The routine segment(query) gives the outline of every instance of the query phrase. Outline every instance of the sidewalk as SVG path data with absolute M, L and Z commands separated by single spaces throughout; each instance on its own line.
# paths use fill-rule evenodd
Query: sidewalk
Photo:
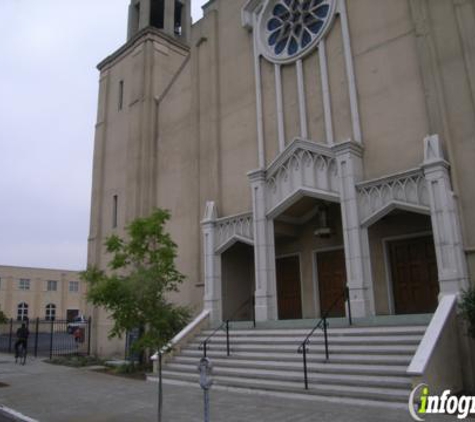
M 126 379 L 91 371 L 87 369 L 77 369 L 51 365 L 38 360 L 30 359 L 25 366 L 15 365 L 11 356 L 0 354 L 0 383 L 8 384 L 8 387 L 0 387 L 0 404 L 13 409 L 41 422 L 106 422 L 148 422 L 157 420 L 157 383 Z M 266 396 L 214 390 L 211 394 L 211 422 L 300 422 L 307 421 L 330 422 L 403 422 L 412 420 L 407 411 L 390 410 L 367 407 L 358 407 L 318 401 L 296 400 Z M 203 421 L 203 397 L 200 388 L 165 385 L 163 422 L 195 422 Z M 427 417 L 425 421 L 455 421 L 457 417 L 443 417 L 431 418 Z

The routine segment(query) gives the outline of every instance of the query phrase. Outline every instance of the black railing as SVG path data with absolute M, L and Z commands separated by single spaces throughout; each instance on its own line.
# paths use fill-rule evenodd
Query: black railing
M 227 319 L 208 336 L 205 340 L 201 342 L 199 346 L 199 350 L 203 350 L 203 357 L 207 357 L 208 346 L 215 334 L 221 330 L 224 330 L 226 334 L 226 348 L 227 356 L 230 357 L 230 347 L 229 324 L 233 321 L 235 317 L 246 305 L 250 305 L 253 325 L 254 329 L 256 326 L 255 312 L 255 308 L 254 295 L 248 299 L 233 313 L 231 317 Z
M 303 358 L 303 363 L 304 379 L 305 389 L 308 390 L 308 375 L 307 360 L 308 346 L 310 342 L 310 338 L 313 336 L 317 329 L 321 329 L 323 331 L 324 339 L 325 357 L 327 362 L 329 359 L 328 326 L 329 325 L 327 320 L 330 314 L 338 303 L 342 301 L 347 302 L 348 306 L 348 315 L 349 325 L 352 325 L 351 304 L 348 286 L 345 288 L 341 295 L 337 297 L 330 307 L 324 312 L 321 318 L 302 342 L 298 349 L 298 353 L 302 354 Z
M 91 349 L 91 318 L 78 323 L 65 320 L 47 320 L 37 318 L 29 320 L 21 321 L 10 319 L 6 324 L 0 324 L 0 352 L 9 353 L 13 353 L 16 340 L 16 333 L 23 323 L 26 324 L 30 334 L 27 343 L 27 351 L 28 355 L 47 357 L 51 359 L 55 356 L 80 355 L 90 355 Z

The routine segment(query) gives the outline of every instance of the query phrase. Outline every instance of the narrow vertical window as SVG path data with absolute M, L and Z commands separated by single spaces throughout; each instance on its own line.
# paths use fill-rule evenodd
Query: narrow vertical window
M 182 27 L 183 9 L 184 11 L 183 5 L 181 2 L 176 0 L 175 2 L 174 23 L 174 33 L 179 36 L 182 35 Z
M 113 201 L 112 220 L 112 227 L 115 228 L 117 227 L 118 223 L 118 195 L 114 195 L 113 197 Z
M 119 111 L 123 109 L 124 90 L 124 82 L 122 79 L 119 83 L 119 96 L 118 107 Z

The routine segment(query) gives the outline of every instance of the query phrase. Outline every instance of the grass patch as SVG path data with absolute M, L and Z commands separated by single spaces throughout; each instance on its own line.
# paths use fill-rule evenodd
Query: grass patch
M 46 360 L 46 362 L 52 364 L 78 368 L 80 367 L 84 367 L 100 365 L 104 365 L 104 361 L 94 356 L 61 356 L 59 357 L 55 357 L 50 360 Z

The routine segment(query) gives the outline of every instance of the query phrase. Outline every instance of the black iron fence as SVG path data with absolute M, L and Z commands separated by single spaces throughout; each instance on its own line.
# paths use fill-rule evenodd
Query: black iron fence
M 0 352 L 9 353 L 14 353 L 14 348 L 17 337 L 17 331 L 24 322 L 27 326 L 29 331 L 29 336 L 27 344 L 27 351 L 28 355 L 47 357 L 51 359 L 56 356 L 79 355 L 90 355 L 91 345 L 91 317 L 83 322 L 72 322 L 65 320 L 42 320 L 38 318 L 25 321 L 19 321 L 11 319 L 6 324 L 0 324 Z

